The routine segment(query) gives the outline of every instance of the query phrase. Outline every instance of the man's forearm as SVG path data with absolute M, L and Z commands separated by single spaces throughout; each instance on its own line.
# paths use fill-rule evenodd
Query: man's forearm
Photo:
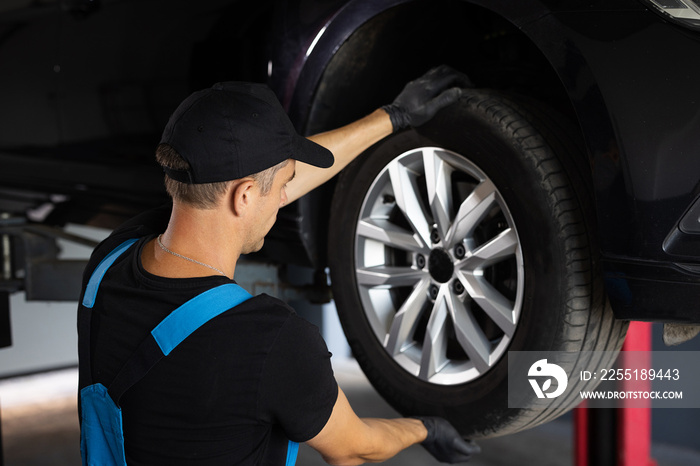
M 361 418 L 364 429 L 356 430 L 350 438 L 345 438 L 342 447 L 320 452 L 328 464 L 339 466 L 350 466 L 371 463 L 382 462 L 391 458 L 406 448 L 425 440 L 427 432 L 423 424 L 415 419 L 393 419 Z
M 329 149 L 335 157 L 334 165 L 327 169 L 322 169 L 306 164 L 299 163 L 296 167 L 296 176 L 286 187 L 288 202 L 292 202 L 332 178 L 360 154 L 372 145 L 392 133 L 392 126 L 389 116 L 384 110 L 378 109 L 369 115 L 350 124 L 334 130 L 322 133 L 309 137 L 313 141 Z
M 425 440 L 427 432 L 422 422 L 415 419 L 386 419 L 362 418 L 362 421 L 369 427 L 370 431 L 369 435 L 373 441 L 372 449 L 362 454 L 361 459 L 365 462 L 379 462 L 384 461 L 394 456 L 401 451 L 410 446 L 420 443 Z
M 449 422 L 441 418 L 435 417 L 392 419 L 360 418 L 355 414 L 340 386 L 337 399 L 330 417 L 322 430 L 306 443 L 319 452 L 327 463 L 334 465 L 350 466 L 371 462 L 380 462 L 388 459 L 409 446 L 420 443 L 439 461 L 453 463 L 466 461 L 480 449 L 470 441 L 465 441 Z
M 422 442 L 426 439 L 428 432 L 424 424 L 416 419 L 394 419 L 358 418 L 349 404 L 343 390 L 338 388 L 338 397 L 331 416 L 323 430 L 315 437 L 307 442 L 310 446 L 318 451 L 328 464 L 345 466 L 362 464 L 368 462 L 380 462 L 390 458 L 400 451 L 414 444 Z

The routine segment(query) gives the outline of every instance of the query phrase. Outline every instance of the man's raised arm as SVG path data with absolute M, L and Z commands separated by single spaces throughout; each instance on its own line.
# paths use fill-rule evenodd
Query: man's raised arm
M 457 101 L 462 93 L 461 88 L 471 87 L 471 83 L 466 76 L 446 66 L 441 66 L 431 70 L 421 77 L 408 83 L 392 103 L 376 110 L 367 116 L 340 128 L 308 137 L 313 141 L 330 150 L 336 159 L 334 165 L 326 170 L 305 164 L 297 164 L 296 176 L 286 187 L 288 202 L 292 202 L 332 178 L 360 154 L 372 145 L 395 131 L 405 128 L 419 126 L 427 122 L 441 109 Z

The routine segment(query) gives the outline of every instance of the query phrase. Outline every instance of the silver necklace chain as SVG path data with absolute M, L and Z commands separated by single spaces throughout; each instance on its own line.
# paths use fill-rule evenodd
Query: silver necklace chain
M 217 272 L 222 275 L 227 276 L 224 272 L 219 269 L 212 266 L 196 260 L 177 253 L 172 251 L 165 247 L 161 241 L 162 234 L 159 234 L 157 238 L 157 242 L 162 250 L 175 256 L 208 268 L 213 270 Z

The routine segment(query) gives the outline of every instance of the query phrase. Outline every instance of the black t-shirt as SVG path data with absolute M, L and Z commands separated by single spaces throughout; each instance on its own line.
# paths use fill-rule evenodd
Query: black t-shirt
M 258 295 L 216 317 L 195 331 L 124 395 L 121 401 L 127 461 L 130 465 L 284 465 L 289 441 L 302 442 L 314 437 L 326 425 L 337 397 L 337 387 L 330 364 L 330 354 L 317 328 L 300 317 L 284 303 L 267 295 Z M 173 310 L 201 292 L 232 281 L 222 276 L 182 279 L 172 279 L 155 276 L 144 270 L 139 259 L 143 245 L 152 238 L 163 215 L 161 211 L 142 218 L 119 229 L 96 249 L 86 270 L 86 281 L 99 261 L 119 244 L 129 238 L 142 237 L 109 268 L 100 285 L 92 312 L 91 345 L 93 382 L 108 386 L 124 363 L 150 331 Z

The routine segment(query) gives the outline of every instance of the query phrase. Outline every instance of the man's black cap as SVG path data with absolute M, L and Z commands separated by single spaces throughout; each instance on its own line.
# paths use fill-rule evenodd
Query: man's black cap
M 191 166 L 191 170 L 176 170 L 165 167 L 166 175 L 175 180 L 190 184 L 212 183 L 239 179 L 262 171 L 290 158 L 322 168 L 332 167 L 334 159 L 330 151 L 297 133 L 283 108 L 272 91 L 264 84 L 236 82 L 217 83 L 211 88 L 196 92 L 183 101 L 171 116 L 160 141 L 173 147 Z

